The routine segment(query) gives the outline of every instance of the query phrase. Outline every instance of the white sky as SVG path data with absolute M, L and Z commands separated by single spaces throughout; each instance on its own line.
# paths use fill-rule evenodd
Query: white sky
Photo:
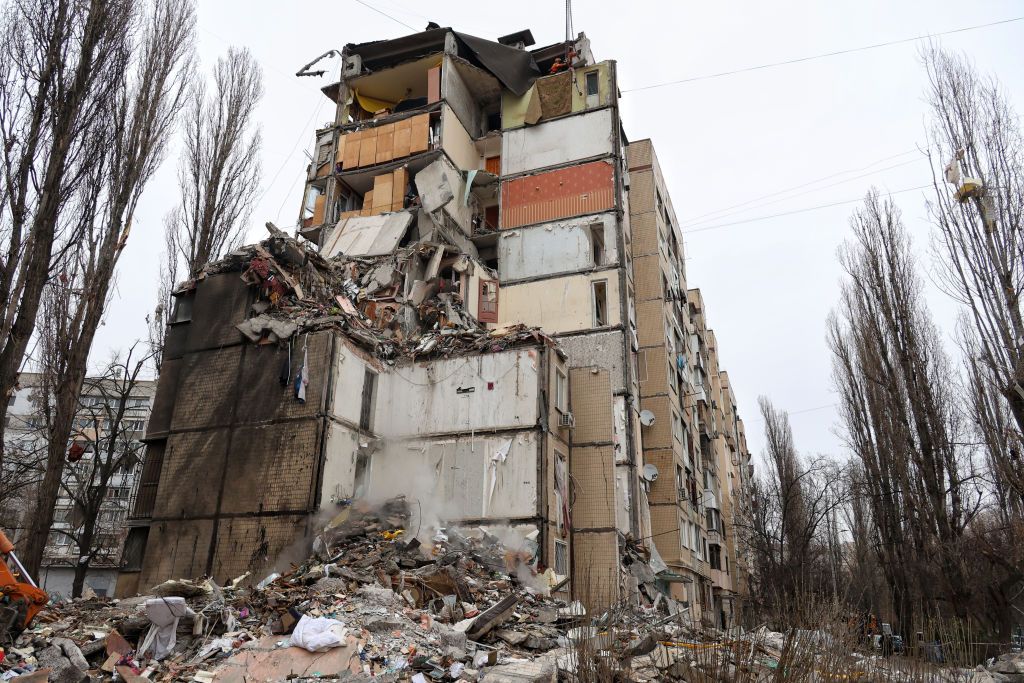
M 925 144 L 925 78 L 915 42 L 655 89 L 629 92 L 631 88 L 946 31 L 1024 16 L 1024 1 L 977 0 L 969 5 L 951 0 L 911 0 L 694 2 L 575 0 L 574 29 L 588 34 L 597 60 L 618 60 L 622 118 L 629 139 L 652 138 L 669 186 L 676 213 L 684 227 L 689 287 L 700 287 L 719 343 L 720 362 L 734 384 L 752 450 L 759 453 L 763 442 L 755 399 L 762 393 L 790 413 L 799 450 L 840 454 L 825 332 L 825 319 L 836 301 L 841 273 L 836 257 L 854 203 L 701 231 L 695 229 L 861 198 L 871 183 L 888 192 L 929 184 L 928 165 L 914 149 Z M 331 104 L 318 90 L 330 79 L 296 78 L 291 74 L 320 53 L 352 43 L 397 37 L 413 31 L 353 0 L 319 3 L 218 0 L 199 4 L 199 54 L 206 71 L 229 45 L 246 45 L 264 67 L 266 94 L 257 113 L 264 135 L 264 177 L 248 240 L 262 239 L 267 219 L 282 227 L 294 225 L 301 197 L 306 151 L 312 148 L 314 129 L 332 119 Z M 119 272 L 119 283 L 92 356 L 98 361 L 146 336 L 144 317 L 154 306 L 163 216 L 176 202 L 177 147 L 145 193 Z M 529 27 L 541 46 L 564 38 L 563 3 L 535 0 L 496 4 L 472 1 L 367 0 L 371 5 L 420 31 L 429 20 L 489 39 Z M 968 53 L 981 72 L 996 74 L 1017 106 L 1024 107 L 1024 21 L 939 37 L 942 46 Z M 923 189 L 895 195 L 924 266 L 932 269 Z M 934 287 L 930 298 L 936 318 L 950 333 L 955 309 Z M 726 211 L 728 207 L 833 175 L 826 181 Z

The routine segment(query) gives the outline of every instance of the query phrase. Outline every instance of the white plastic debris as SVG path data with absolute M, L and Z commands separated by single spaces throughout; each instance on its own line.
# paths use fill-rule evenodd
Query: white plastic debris
M 176 643 L 176 631 L 179 619 L 186 616 L 194 617 L 195 613 L 188 606 L 183 597 L 173 596 L 146 600 L 145 611 L 152 624 L 139 650 L 140 655 L 148 654 L 152 659 L 159 661 L 166 657 L 173 649 Z
M 347 630 L 342 622 L 335 619 L 320 617 L 314 618 L 303 615 L 295 627 L 290 639 L 293 646 L 297 646 L 312 652 L 324 652 L 335 647 L 343 645 L 347 634 Z

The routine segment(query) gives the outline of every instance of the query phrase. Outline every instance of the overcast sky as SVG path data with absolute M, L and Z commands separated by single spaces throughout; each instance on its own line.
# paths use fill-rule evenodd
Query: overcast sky
M 835 251 L 848 234 L 848 216 L 871 184 L 896 195 L 923 266 L 932 269 L 923 190 L 903 191 L 930 183 L 928 164 L 916 149 L 925 145 L 925 78 L 918 54 L 920 41 L 652 89 L 634 88 L 936 33 L 1024 16 L 1021 0 L 979 0 L 969 5 L 951 0 L 912 0 L 692 2 L 575 0 L 574 29 L 588 34 L 597 60 L 617 59 L 623 121 L 629 139 L 652 138 L 685 236 L 689 286 L 702 289 L 709 323 L 717 334 L 721 366 L 729 371 L 754 452 L 763 444 L 755 399 L 762 393 L 790 413 L 800 451 L 841 454 L 825 336 L 825 319 L 836 301 L 841 274 Z M 198 49 L 205 70 L 231 45 L 247 46 L 264 67 L 266 94 L 257 114 L 263 130 L 263 180 L 249 233 L 250 241 L 264 238 L 266 220 L 292 227 L 299 209 L 306 158 L 315 128 L 331 121 L 331 104 L 318 90 L 329 81 L 291 75 L 316 55 L 345 44 L 400 36 L 424 28 L 428 20 L 488 39 L 529 27 L 540 46 L 564 39 L 564 10 L 561 2 L 529 0 L 498 4 L 473 1 L 366 0 L 398 22 L 354 0 L 312 4 L 222 0 L 199 3 Z M 153 308 L 162 239 L 161 217 L 176 203 L 177 146 L 145 193 L 120 270 L 118 286 L 92 356 L 98 362 L 146 335 L 144 317 Z M 943 47 L 968 53 L 980 71 L 998 76 L 1017 108 L 1024 107 L 1024 20 L 937 37 Z M 949 334 L 956 309 L 933 287 L 929 296 L 936 318 Z

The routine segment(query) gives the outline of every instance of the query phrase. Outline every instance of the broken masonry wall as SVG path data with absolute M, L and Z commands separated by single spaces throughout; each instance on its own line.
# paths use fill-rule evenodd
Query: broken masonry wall
M 550 334 L 561 334 L 593 329 L 599 327 L 613 327 L 622 324 L 620 313 L 618 269 L 609 269 L 593 272 L 502 286 L 499 310 L 499 325 L 518 323 L 540 327 Z M 594 283 L 604 282 L 605 300 L 603 324 L 599 325 L 595 311 L 595 294 Z
M 504 132 L 501 159 L 501 176 L 509 176 L 531 171 L 614 154 L 615 133 L 613 111 L 609 107 L 595 111 L 542 123 L 534 126 Z
M 417 173 L 414 178 L 415 186 L 420 198 L 423 209 L 432 214 L 442 212 L 467 236 L 473 235 L 473 208 L 471 200 L 467 202 L 466 183 L 461 172 L 453 166 L 446 156 L 442 155 L 428 166 Z
M 617 235 L 617 220 L 614 212 L 544 223 L 527 227 L 500 231 L 497 250 L 499 274 L 503 282 L 575 272 L 618 263 Z M 595 240 L 597 244 L 597 258 L 595 258 Z
M 275 551 L 294 542 L 295 533 L 304 533 L 306 514 L 316 508 L 331 340 L 328 332 L 293 337 L 291 345 L 291 367 L 286 369 L 288 347 L 251 345 L 234 326 L 246 318 L 251 291 L 235 272 L 209 276 L 197 284 L 190 322 L 178 325 L 180 357 L 164 361 L 172 366 L 158 384 L 156 406 L 161 416 L 146 436 L 163 455 L 149 522 L 150 527 L 138 585 L 147 586 L 172 577 L 195 576 L 213 572 L 218 580 L 261 569 Z M 307 351 L 309 381 L 305 404 L 296 400 L 290 379 L 282 384 L 281 375 L 295 376 Z M 260 552 L 238 553 L 245 546 Z

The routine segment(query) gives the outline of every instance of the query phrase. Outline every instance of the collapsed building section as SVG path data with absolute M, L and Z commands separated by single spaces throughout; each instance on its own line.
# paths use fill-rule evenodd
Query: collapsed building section
M 309 531 L 312 517 L 358 498 L 406 495 L 427 524 L 502 525 L 531 546 L 530 570 L 552 569 L 588 607 L 643 600 L 701 620 L 727 625 L 735 621 L 742 547 L 722 540 L 735 521 L 720 514 L 742 506 L 740 471 L 750 464 L 728 383 L 718 381 L 717 358 L 689 350 L 703 338 L 687 299 L 679 230 L 648 140 L 629 144 L 619 117 L 616 63 L 594 59 L 586 36 L 535 49 L 529 30 L 489 41 L 443 27 L 395 39 L 345 46 L 340 81 L 322 89 L 337 104 L 333 121 L 318 131 L 294 241 L 272 229 L 271 239 L 232 255 L 180 290 L 149 434 L 150 448 L 123 587 L 204 572 L 224 579 L 270 564 Z M 701 409 L 734 427 L 700 456 Z M 653 573 L 630 561 L 627 547 L 649 558 Z M 707 562 L 717 552 L 731 558 L 721 571 Z M 697 400 L 697 382 L 707 379 L 707 397 Z M 727 473 L 718 474 L 719 460 L 731 451 Z M 305 396 L 296 399 L 296 375 Z

